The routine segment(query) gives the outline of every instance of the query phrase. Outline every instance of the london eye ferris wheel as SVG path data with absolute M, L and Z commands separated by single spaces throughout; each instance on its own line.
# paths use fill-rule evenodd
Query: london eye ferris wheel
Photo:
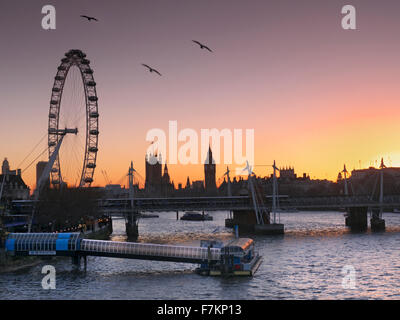
M 90 62 L 81 50 L 74 49 L 67 52 L 58 67 L 51 93 L 51 98 L 48 119 L 48 146 L 49 158 L 55 152 L 58 142 L 69 132 L 68 138 L 64 139 L 50 172 L 50 181 L 53 187 L 57 188 L 63 183 L 73 187 L 89 187 L 92 183 L 96 165 L 98 146 L 99 125 L 98 100 L 96 89 L 96 83 L 93 76 L 94 71 L 90 66 Z

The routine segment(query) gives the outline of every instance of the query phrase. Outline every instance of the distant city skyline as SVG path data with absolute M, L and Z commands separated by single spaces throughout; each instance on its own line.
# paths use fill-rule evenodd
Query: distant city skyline
M 199 184 L 201 181 L 201 188 L 206 192 L 216 193 L 216 188 L 220 188 L 222 184 L 227 182 L 227 171 L 220 177 L 215 176 L 215 169 L 216 165 L 207 160 L 203 165 L 204 178 L 196 179 L 188 175 L 185 183 L 175 181 L 169 174 L 167 163 L 162 165 L 160 156 L 148 155 L 145 157 L 147 163 L 144 176 L 134 169 L 134 184 L 139 188 L 156 194 L 168 192 L 182 188 L 187 188 L 189 184 L 199 190 Z M 294 167 L 290 166 L 279 166 L 277 174 L 278 178 L 293 180 L 300 179 L 305 179 L 309 181 L 326 180 L 333 182 L 338 182 L 344 178 L 343 174 L 343 168 L 338 171 L 335 178 L 331 179 L 316 177 L 311 177 L 309 173 L 305 172 L 297 172 Z M 383 164 L 385 169 L 399 171 L 400 167 L 393 167 L 390 163 L 387 167 L 382 157 L 381 162 L 377 165 L 378 162 L 372 163 L 371 161 L 370 166 L 354 168 L 348 172 L 347 178 L 353 178 L 353 173 L 357 177 L 368 172 L 379 170 Z M 116 182 L 112 182 L 108 175 L 106 170 L 100 170 L 105 180 L 104 185 L 94 185 L 94 187 L 99 187 L 119 185 L 124 188 L 129 188 L 128 178 L 128 174 L 124 174 L 123 179 Z M 23 179 L 20 168 L 15 168 L 13 171 L 6 156 L 2 163 L 2 174 L 19 176 Z M 30 187 L 30 193 L 34 191 L 37 185 L 37 181 L 40 177 L 48 161 L 40 161 L 35 164 L 36 172 L 36 183 Z M 231 182 L 247 179 L 247 174 L 235 175 L 230 171 L 229 176 Z M 256 174 L 257 178 L 268 179 L 272 177 L 272 173 L 268 174 Z M 149 160 L 154 157 L 158 160 L 154 163 L 150 164 Z M 211 160 L 213 154 L 211 150 Z M 346 170 L 346 165 L 344 165 L 344 170 Z M 70 184 L 69 187 L 75 187 Z
M 178 120 L 179 129 L 191 128 L 199 132 L 201 128 L 255 129 L 255 164 L 271 164 L 275 159 L 278 166 L 293 166 L 299 175 L 306 173 L 312 178 L 335 180 L 345 163 L 348 169 L 368 167 L 384 158 L 387 165 L 400 166 L 399 134 L 396 130 L 400 118 L 399 97 L 400 45 L 398 39 L 400 2 L 386 0 L 384 6 L 376 1 L 350 1 L 357 8 L 357 30 L 343 30 L 340 25 L 342 1 L 321 2 L 316 0 L 292 1 L 180 1 L 119 1 L 115 2 L 83 1 L 51 1 L 57 11 L 57 29 L 45 31 L 40 26 L 42 2 L 22 0 L 17 2 L 5 0 L 0 13 L 0 36 L 2 40 L 0 84 L 0 111 L 3 122 L 0 128 L 0 159 L 8 158 L 12 168 L 17 169 L 18 165 L 47 131 L 51 87 L 61 58 L 69 49 L 78 48 L 87 54 L 93 68 L 99 99 L 99 152 L 93 186 L 106 184 L 100 170 L 105 170 L 114 184 L 127 172 L 131 161 L 139 174 L 145 175 L 146 132 L 153 128 L 167 129 L 169 120 Z M 187 176 L 194 180 L 204 180 L 204 165 L 168 165 L 169 177 L 176 183 L 185 185 Z M 21 176 L 32 189 L 35 184 L 36 162 L 48 159 L 45 153 Z M 47 145 L 46 138 L 37 150 L 22 166 L 22 170 Z M 268 176 L 273 169 L 265 167 L 254 167 L 256 175 Z M 193 44 L 193 38 L 212 47 L 212 53 Z M 146 63 L 160 71 L 162 76 L 151 74 L 142 65 Z M 217 180 L 225 173 L 226 165 L 216 165 Z M 99 22 L 89 22 L 79 16 L 85 14 L 98 18 Z

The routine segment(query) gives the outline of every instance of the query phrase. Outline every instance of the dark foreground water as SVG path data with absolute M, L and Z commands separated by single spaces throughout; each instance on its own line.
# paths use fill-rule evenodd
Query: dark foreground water
M 282 236 L 254 237 L 257 249 L 264 259 L 256 275 L 251 278 L 219 278 L 199 276 L 192 272 L 197 265 L 95 257 L 88 257 L 88 265 L 87 272 L 74 269 L 69 259 L 60 259 L 39 265 L 28 269 L 6 274 L 0 274 L 0 300 L 7 299 L 400 299 L 400 214 L 384 213 L 388 232 L 375 234 L 369 232 L 362 234 L 350 234 L 344 226 L 343 213 L 333 212 L 298 212 L 281 214 L 281 222 L 285 224 L 286 234 Z M 198 245 L 201 239 L 215 238 L 225 240 L 232 238 L 231 230 L 224 227 L 225 212 L 213 212 L 214 221 L 201 222 L 177 221 L 175 213 L 160 213 L 160 218 L 140 220 L 140 242 L 171 243 Z M 46 264 L 52 264 L 56 269 L 56 290 L 43 290 L 41 284 L 42 278 L 41 269 Z M 342 271 L 343 266 L 353 266 L 355 271 L 355 289 L 342 287 L 343 276 Z M 125 241 L 123 220 L 115 220 L 112 239 L 116 241 Z

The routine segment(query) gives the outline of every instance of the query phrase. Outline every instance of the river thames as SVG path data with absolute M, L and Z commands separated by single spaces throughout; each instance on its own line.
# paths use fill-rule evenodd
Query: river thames
M 256 249 L 263 258 L 263 262 L 254 277 L 232 278 L 208 277 L 198 275 L 193 272 L 197 265 L 167 262 L 147 261 L 97 257 L 88 257 L 87 271 L 73 267 L 70 259 L 62 258 L 45 262 L 27 269 L 0 275 L 0 300 L 11 299 L 241 299 L 400 299 L 400 291 L 397 286 L 400 281 L 400 261 L 398 251 L 400 244 L 400 214 L 384 213 L 387 229 L 385 233 L 367 233 L 351 234 L 344 225 L 343 213 L 335 212 L 296 212 L 281 214 L 281 223 L 285 223 L 285 236 L 254 236 Z M 213 238 L 227 241 L 233 237 L 231 230 L 224 227 L 224 220 L 227 215 L 223 212 L 212 212 L 214 220 L 202 222 L 186 221 L 176 221 L 176 213 L 159 213 L 159 218 L 141 219 L 139 224 L 140 242 L 199 245 L 200 240 Z M 52 264 L 56 270 L 56 290 L 42 290 L 41 282 L 44 275 L 40 272 L 45 264 Z M 344 276 L 342 269 L 346 266 L 353 266 L 355 273 L 355 288 L 344 288 L 342 284 Z M 124 220 L 113 220 L 114 231 L 110 239 L 117 241 L 125 241 Z

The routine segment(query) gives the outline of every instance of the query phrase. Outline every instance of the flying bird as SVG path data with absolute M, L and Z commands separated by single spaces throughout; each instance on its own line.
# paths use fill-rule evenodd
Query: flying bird
M 99 20 L 94 17 L 87 16 L 85 15 L 81 15 L 80 17 L 88 19 L 88 21 L 94 20 L 97 21 Z
M 150 72 L 154 72 L 161 76 L 161 73 L 159 72 L 155 69 L 145 64 L 141 64 L 145 67 L 148 68 Z
M 250 166 L 248 161 L 246 159 L 246 167 L 242 170 L 242 174 L 245 170 L 246 171 L 248 172 L 248 175 L 254 174 L 253 170 L 252 172 L 252 167 Z
M 210 48 L 203 44 L 195 40 L 192 40 L 193 42 L 199 45 L 201 49 L 206 49 L 211 52 L 213 52 Z

